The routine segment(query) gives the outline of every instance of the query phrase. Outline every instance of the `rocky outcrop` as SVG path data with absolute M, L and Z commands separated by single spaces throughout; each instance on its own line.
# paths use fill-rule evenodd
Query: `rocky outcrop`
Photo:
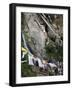
M 24 34 L 26 42 L 26 44 L 32 54 L 36 54 L 38 56 L 36 57 L 42 58 L 46 57 L 46 53 L 45 46 L 52 43 L 54 47 L 56 45 L 57 45 L 62 47 L 63 45 L 63 17 L 62 15 L 58 15 L 44 14 L 27 13 L 22 13 L 21 18 L 22 16 L 21 20 L 22 18 L 21 22 L 22 20 L 21 24 L 22 24 L 21 30 L 22 28 L 22 33 Z

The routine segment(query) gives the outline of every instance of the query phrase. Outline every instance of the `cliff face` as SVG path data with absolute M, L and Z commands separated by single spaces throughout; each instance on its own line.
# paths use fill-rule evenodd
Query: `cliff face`
M 58 15 L 44 14 L 27 13 L 22 13 L 21 16 L 21 26 L 22 32 L 24 35 L 26 42 L 26 44 L 31 53 L 36 55 L 37 57 L 45 59 L 46 58 L 48 58 L 46 57 L 53 55 L 50 53 L 54 53 L 52 50 L 52 52 L 47 49 L 52 48 L 53 48 L 53 51 L 54 49 L 56 53 L 58 48 L 58 47 L 62 47 L 63 45 L 63 17 L 62 15 Z M 53 57 L 54 56 L 55 58 L 55 55 L 51 56 Z M 49 56 L 48 54 L 49 52 Z

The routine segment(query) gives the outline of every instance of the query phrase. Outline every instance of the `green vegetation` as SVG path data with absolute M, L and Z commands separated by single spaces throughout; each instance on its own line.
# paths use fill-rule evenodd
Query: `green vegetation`
M 63 46 L 60 46 L 52 44 L 52 42 L 50 43 L 49 44 L 45 46 L 46 54 L 46 55 L 49 59 L 52 58 L 56 58 L 54 59 L 58 60 L 62 61 L 63 59 Z
M 21 64 L 21 76 L 23 77 L 27 77 L 36 76 L 36 73 L 32 71 L 32 66 L 31 66 L 27 64 L 29 63 L 25 62 Z

